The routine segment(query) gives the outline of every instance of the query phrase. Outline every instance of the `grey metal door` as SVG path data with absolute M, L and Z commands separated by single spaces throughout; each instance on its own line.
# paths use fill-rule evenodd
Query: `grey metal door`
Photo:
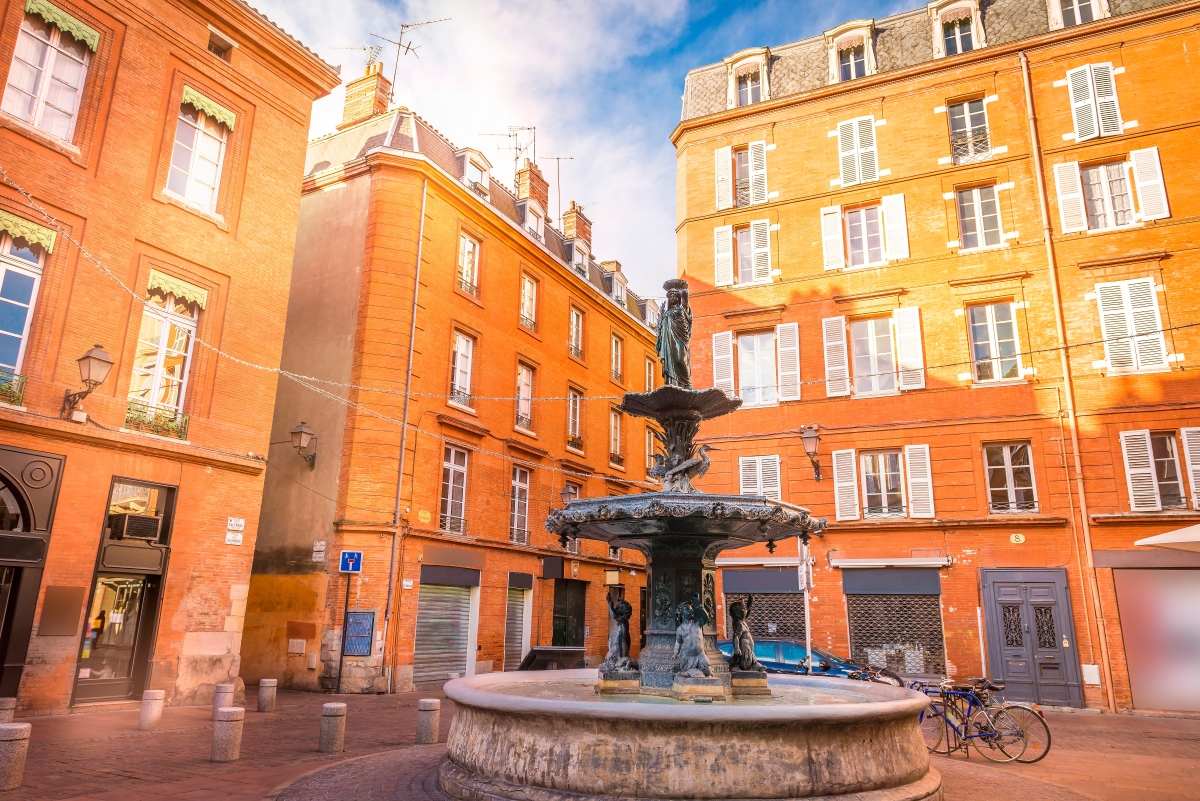
M 1082 706 L 1082 688 L 1065 569 L 1039 569 L 1019 570 L 985 569 L 982 573 L 990 675 L 1006 684 L 1005 696 L 1010 700 L 1061 706 Z
M 508 671 L 515 671 L 519 666 L 523 656 L 522 649 L 524 629 L 525 597 L 525 590 L 509 588 L 508 593 L 506 615 L 503 670 Z
M 414 685 L 443 683 L 451 678 L 452 672 L 461 677 L 466 674 L 471 589 L 467 587 L 426 584 L 421 584 L 419 592 L 414 651 L 413 678 Z

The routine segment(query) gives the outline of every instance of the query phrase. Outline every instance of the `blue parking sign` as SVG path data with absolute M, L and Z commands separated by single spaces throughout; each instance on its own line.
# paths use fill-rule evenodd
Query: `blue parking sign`
M 363 552 L 359 551 L 349 551 L 343 550 L 340 554 L 340 564 L 339 571 L 342 573 L 361 573 L 362 569 L 363 556 Z

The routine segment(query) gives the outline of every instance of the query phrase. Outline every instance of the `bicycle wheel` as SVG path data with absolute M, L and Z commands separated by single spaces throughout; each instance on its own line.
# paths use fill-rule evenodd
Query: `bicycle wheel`
M 1026 748 L 1027 736 L 1024 728 L 1019 720 L 1002 708 L 995 708 L 991 710 L 979 709 L 972 715 L 967 731 L 971 741 L 982 757 L 994 762 L 1010 762 L 1019 758 Z
M 1027 737 L 1026 749 L 1021 756 L 1017 758 L 1018 762 L 1029 764 L 1037 762 L 1044 758 L 1051 748 L 1052 738 L 1048 725 L 1042 716 L 1034 709 L 1027 705 L 1013 703 L 1004 705 L 1003 709 L 1020 721 L 1025 729 Z
M 923 710 L 920 716 L 920 727 L 923 739 L 930 753 L 949 754 L 948 742 L 945 737 L 945 730 L 946 724 L 942 714 L 942 706 L 940 701 L 931 701 L 930 706 Z
M 887 670 L 881 670 L 876 674 L 871 676 L 870 679 L 873 682 L 898 687 L 904 687 L 905 683 L 899 675 Z

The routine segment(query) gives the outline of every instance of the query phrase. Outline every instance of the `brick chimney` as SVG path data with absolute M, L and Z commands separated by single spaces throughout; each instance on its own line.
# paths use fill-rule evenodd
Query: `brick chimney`
M 548 184 L 542 175 L 539 168 L 528 159 L 525 159 L 524 166 L 517 172 L 517 197 L 521 200 L 533 199 L 537 201 L 543 210 L 547 211 L 548 220 Z
M 586 243 L 590 250 L 592 230 L 592 223 L 583 213 L 582 208 L 578 207 L 575 201 L 571 201 L 570 208 L 564 212 L 562 222 L 564 238 L 569 239 L 578 239 Z
M 387 111 L 391 84 L 383 75 L 381 62 L 374 62 L 367 67 L 363 76 L 347 84 L 342 122 L 336 127 L 340 130 L 364 121 Z

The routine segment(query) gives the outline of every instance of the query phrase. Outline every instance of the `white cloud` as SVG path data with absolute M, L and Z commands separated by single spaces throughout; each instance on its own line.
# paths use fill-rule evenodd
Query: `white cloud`
M 541 166 L 551 185 L 551 204 L 557 205 L 554 162 L 546 156 L 574 156 L 574 161 L 562 163 L 563 206 L 571 200 L 590 204 L 597 257 L 620 260 L 636 292 L 654 297 L 661 293 L 661 281 L 675 276 L 675 157 L 659 107 L 664 95 L 676 99 L 684 76 L 657 72 L 639 59 L 666 45 L 685 27 L 685 0 L 661 0 L 657 2 L 570 0 L 542 3 L 518 0 L 414 0 L 401 9 L 370 0 L 345 0 L 334 5 L 318 0 L 254 0 L 260 10 L 331 63 L 343 65 L 343 78 L 354 78 L 361 70 L 366 54 L 334 47 L 382 43 L 370 32 L 396 39 L 401 23 L 449 17 L 453 20 L 425 27 L 405 36 L 420 46 L 418 57 L 404 56 L 400 63 L 394 102 L 416 111 L 458 146 L 472 146 L 489 155 L 498 177 L 511 182 L 512 154 L 498 149 L 509 140 L 481 134 L 505 132 L 509 125 L 535 125 Z M 330 132 L 341 118 L 342 91 L 315 104 L 312 134 Z M 389 44 L 382 57 L 390 75 L 395 51 Z

